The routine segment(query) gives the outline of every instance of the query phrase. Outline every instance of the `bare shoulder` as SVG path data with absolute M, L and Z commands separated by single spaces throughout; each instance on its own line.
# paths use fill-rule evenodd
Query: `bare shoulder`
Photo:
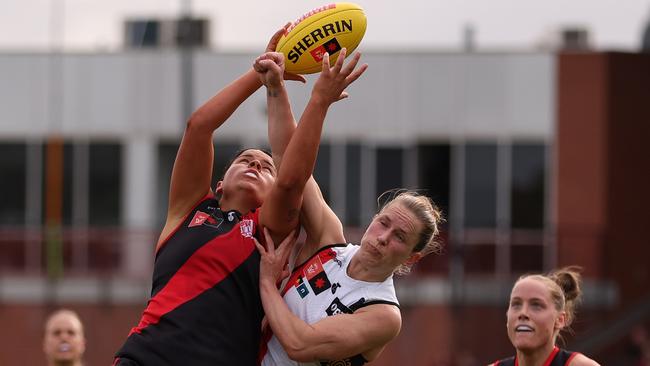
M 578 353 L 571 361 L 569 365 L 570 366 L 600 366 L 600 364 L 586 356 L 580 353 Z

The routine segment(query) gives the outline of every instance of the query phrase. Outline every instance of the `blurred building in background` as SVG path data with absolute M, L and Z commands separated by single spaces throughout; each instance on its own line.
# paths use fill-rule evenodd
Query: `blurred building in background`
M 648 157 L 650 153 L 650 55 L 589 52 L 587 32 L 579 29 L 566 33 L 567 52 L 481 53 L 473 49 L 458 53 L 364 53 L 369 70 L 350 90 L 351 98 L 330 108 L 315 173 L 327 199 L 344 223 L 349 239 L 357 240 L 375 212 L 377 195 L 394 187 L 419 188 L 443 207 L 448 222 L 443 233 L 444 254 L 423 259 L 413 274 L 397 281 L 404 319 L 402 333 L 387 349 L 376 365 L 481 365 L 513 353 L 505 332 L 505 313 L 510 288 L 517 276 L 573 263 L 586 268 L 586 298 L 569 344 L 610 366 L 626 349 L 627 334 L 650 320 L 650 246 L 645 232 L 650 204 Z M 168 20 L 144 19 L 125 22 L 125 52 L 100 54 L 0 53 L 0 295 L 0 320 L 13 334 L 0 337 L 0 364 L 38 364 L 42 319 L 56 305 L 77 309 L 86 325 L 89 364 L 107 364 L 141 314 L 148 296 L 155 241 L 165 219 L 170 173 L 188 113 L 249 67 L 256 54 L 223 54 L 204 49 L 207 21 L 194 19 Z M 243 146 L 267 146 L 265 93 L 257 92 L 215 134 L 215 183 L 232 154 Z M 310 87 L 290 84 L 289 93 L 297 116 L 308 100 Z M 194 34 L 185 40 L 179 31 Z

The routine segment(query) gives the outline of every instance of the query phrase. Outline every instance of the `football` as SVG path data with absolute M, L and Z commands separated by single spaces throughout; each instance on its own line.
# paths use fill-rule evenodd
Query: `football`
M 322 60 L 325 53 L 329 53 L 331 65 L 335 62 L 342 48 L 346 48 L 349 56 L 360 43 L 366 31 L 367 20 L 362 8 L 358 4 L 348 3 L 333 3 L 311 10 L 296 20 L 288 27 L 286 32 L 279 40 L 276 51 L 285 54 L 285 70 L 292 73 L 301 74 L 308 74 L 322 71 Z

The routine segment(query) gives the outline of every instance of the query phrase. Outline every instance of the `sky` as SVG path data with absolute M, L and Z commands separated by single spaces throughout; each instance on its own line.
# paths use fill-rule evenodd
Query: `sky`
M 463 30 L 469 25 L 474 29 L 475 41 L 477 50 L 532 50 L 553 40 L 559 29 L 566 27 L 580 27 L 588 30 L 591 45 L 598 50 L 636 51 L 639 47 L 642 32 L 650 16 L 650 0 L 392 0 L 355 0 L 364 8 L 368 21 L 368 28 L 360 49 L 386 51 L 429 50 L 443 50 L 452 51 L 462 49 Z M 221 51 L 261 51 L 272 33 L 286 22 L 294 20 L 311 9 L 329 3 L 322 0 L 237 0 L 233 1 L 213 0 L 1 0 L 0 5 L 0 50 L 21 51 L 45 51 L 55 49 L 74 52 L 115 51 L 123 47 L 123 21 L 128 18 L 150 17 L 173 18 L 188 8 L 194 16 L 209 18 L 211 22 L 210 41 L 212 48 Z

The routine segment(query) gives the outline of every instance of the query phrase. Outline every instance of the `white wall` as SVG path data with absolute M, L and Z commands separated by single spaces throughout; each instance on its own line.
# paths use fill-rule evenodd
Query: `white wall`
M 367 53 L 362 58 L 370 66 L 366 74 L 349 89 L 352 98 L 338 103 L 330 109 L 323 139 L 354 139 L 383 143 L 403 143 L 415 139 L 420 140 L 460 138 L 481 139 L 528 137 L 547 140 L 551 138 L 554 114 L 555 63 L 553 54 Z M 54 133 L 70 137 L 81 136 L 94 138 L 142 135 L 154 138 L 179 138 L 186 118 L 182 112 L 180 55 L 173 51 L 140 51 L 114 54 L 0 54 L 0 138 L 40 137 Z M 217 54 L 200 50 L 194 57 L 194 105 L 198 106 L 251 65 L 254 54 Z M 232 118 L 220 132 L 224 137 L 247 140 L 266 140 L 265 93 L 257 92 Z M 316 77 L 310 76 L 307 86 L 290 82 L 289 90 L 296 116 L 301 114 Z

